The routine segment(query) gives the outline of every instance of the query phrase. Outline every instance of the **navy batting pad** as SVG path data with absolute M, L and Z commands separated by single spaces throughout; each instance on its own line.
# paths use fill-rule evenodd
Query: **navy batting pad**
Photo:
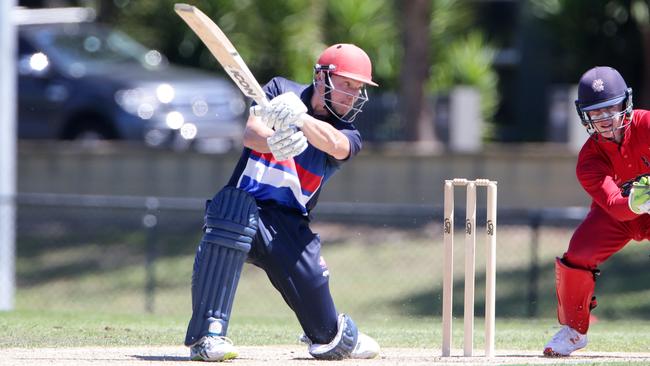
M 258 220 L 258 210 L 254 198 L 244 191 L 231 187 L 225 187 L 207 205 L 205 219 L 204 234 L 197 250 L 192 279 L 192 304 L 193 312 L 186 335 L 185 344 L 189 347 L 207 334 L 220 335 L 226 334 L 235 293 L 245 259 L 257 230 Z

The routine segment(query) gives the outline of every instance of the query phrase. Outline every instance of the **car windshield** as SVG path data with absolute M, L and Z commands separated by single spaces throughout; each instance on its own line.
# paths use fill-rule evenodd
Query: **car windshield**
M 61 28 L 41 28 L 35 35 L 39 42 L 46 45 L 52 55 L 59 59 L 64 64 L 81 64 L 88 69 L 104 66 L 112 63 L 137 62 L 148 68 L 159 66 L 162 56 L 156 51 L 151 51 L 124 34 L 118 31 L 95 25 L 91 26 L 72 26 L 68 25 Z

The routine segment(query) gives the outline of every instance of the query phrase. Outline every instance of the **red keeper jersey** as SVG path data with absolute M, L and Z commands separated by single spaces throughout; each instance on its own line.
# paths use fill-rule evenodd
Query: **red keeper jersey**
M 622 196 L 620 186 L 627 181 L 631 180 L 642 174 L 650 174 L 650 111 L 642 110 L 634 110 L 631 123 L 627 128 L 620 145 L 606 140 L 597 141 L 591 137 L 583 146 L 579 154 L 576 170 L 577 178 L 584 189 L 593 199 L 592 206 L 599 205 L 615 219 L 621 221 L 632 220 L 639 217 L 630 210 L 628 204 L 628 198 Z

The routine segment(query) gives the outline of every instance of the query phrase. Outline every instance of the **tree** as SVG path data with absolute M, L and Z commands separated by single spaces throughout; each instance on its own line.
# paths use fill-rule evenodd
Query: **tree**
M 431 47 L 435 55 L 431 64 L 431 75 L 426 84 L 426 90 L 429 95 L 435 96 L 447 94 L 457 85 L 472 86 L 479 91 L 481 99 L 481 111 L 485 124 L 483 133 L 484 139 L 489 140 L 493 138 L 494 124 L 493 118 L 499 101 L 498 88 L 498 77 L 493 67 L 494 52 L 480 30 L 476 29 L 467 30 L 475 21 L 475 8 L 470 2 L 459 0 L 435 0 L 433 4 L 430 31 L 430 37 Z
M 192 2 L 216 22 L 233 42 L 259 81 L 263 83 L 273 76 L 280 75 L 306 83 L 311 81 L 313 64 L 321 51 L 328 45 L 340 42 L 355 43 L 367 51 L 373 62 L 373 77 L 382 87 L 377 92 L 399 91 L 401 120 L 385 122 L 398 125 L 389 127 L 411 141 L 435 141 L 431 104 L 431 93 L 445 93 L 451 86 L 440 81 L 441 70 L 448 70 L 454 65 L 448 54 L 465 44 L 471 44 L 470 50 L 483 51 L 484 38 L 466 39 L 466 29 L 471 25 L 471 6 L 460 0 L 340 0 L 322 1 L 300 0 L 196 0 Z M 219 73 L 223 72 L 200 41 L 173 11 L 174 0 L 94 0 L 100 2 L 99 7 L 108 13 L 107 17 L 113 17 L 120 28 L 150 47 L 159 49 L 173 62 L 201 67 Z M 454 71 L 454 77 L 446 81 L 473 84 L 480 83 L 472 70 Z M 462 56 L 484 62 L 485 58 L 466 54 Z M 429 81 L 432 71 L 437 76 L 434 82 Z
M 630 10 L 632 17 L 636 23 L 641 37 L 642 55 L 644 61 L 642 74 L 643 74 L 642 92 L 639 99 L 640 105 L 650 108 L 650 1 L 636 0 L 631 3 Z
M 581 74 L 591 67 L 598 65 L 607 65 L 618 69 L 635 92 L 634 97 L 636 104 L 648 108 L 650 104 L 650 48 L 648 14 L 648 0 L 559 0 L 551 2 L 540 0 L 531 0 L 532 12 L 554 40 L 553 47 L 549 52 L 563 56 L 556 59 L 547 72 L 555 76 L 556 81 L 576 83 Z
M 425 141 L 430 142 L 435 141 L 435 137 L 431 107 L 426 101 L 425 84 L 429 77 L 430 53 L 430 29 L 432 2 L 428 0 L 412 0 L 410 1 L 400 2 L 400 25 L 402 32 L 403 58 L 399 79 L 399 91 L 400 115 L 406 127 L 406 139 L 414 141 Z

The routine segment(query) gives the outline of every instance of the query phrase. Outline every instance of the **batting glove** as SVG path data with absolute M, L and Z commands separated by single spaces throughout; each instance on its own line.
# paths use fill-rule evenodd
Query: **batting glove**
M 291 91 L 278 96 L 271 100 L 268 106 L 257 109 L 258 110 L 253 109 L 253 113 L 261 117 L 263 123 L 269 127 L 277 131 L 287 129 L 291 127 L 302 127 L 302 122 L 301 118 L 303 114 L 307 112 L 307 108 L 297 95 Z
M 274 134 L 267 138 L 267 143 L 275 159 L 279 161 L 287 160 L 301 154 L 308 146 L 307 140 L 303 133 L 295 127 L 291 127 L 283 130 L 277 130 Z
M 637 214 L 650 213 L 650 179 L 648 176 L 644 176 L 632 184 L 628 198 L 628 203 L 630 208 L 633 212 Z

